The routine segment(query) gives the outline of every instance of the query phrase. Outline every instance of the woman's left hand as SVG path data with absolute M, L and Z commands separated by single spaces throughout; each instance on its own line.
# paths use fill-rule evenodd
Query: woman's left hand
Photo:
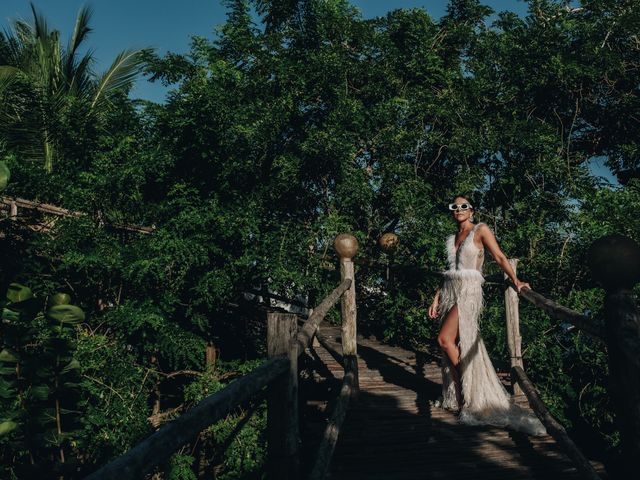
M 523 288 L 530 289 L 531 289 L 531 285 L 530 287 L 529 283 L 523 282 L 519 280 L 516 280 L 515 285 L 517 288 L 517 292 L 520 293 Z

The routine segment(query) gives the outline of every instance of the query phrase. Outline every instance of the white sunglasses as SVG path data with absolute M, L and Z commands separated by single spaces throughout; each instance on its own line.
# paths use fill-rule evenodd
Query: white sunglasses
M 460 210 L 464 210 L 473 209 L 472 205 L 468 203 L 464 203 L 460 204 L 453 203 L 448 205 L 449 210 L 453 211 Z

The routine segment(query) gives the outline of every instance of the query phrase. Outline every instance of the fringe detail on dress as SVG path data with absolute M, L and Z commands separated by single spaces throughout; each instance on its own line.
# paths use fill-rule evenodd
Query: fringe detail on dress
M 532 414 L 512 403 L 510 396 L 500 381 L 491 362 L 480 334 L 478 322 L 483 310 L 483 298 L 482 285 L 485 280 L 479 271 L 470 269 L 444 271 L 444 281 L 441 293 L 442 321 L 453 306 L 457 304 L 459 319 L 459 328 L 460 366 L 462 386 L 462 395 L 464 400 L 459 419 L 461 423 L 472 425 L 488 424 L 503 427 L 509 427 L 533 435 L 545 435 L 546 430 L 539 420 Z M 452 366 L 447 356 L 442 354 L 443 389 L 441 407 L 457 411 L 458 407 L 455 392 L 455 386 L 451 373 Z M 448 248 L 450 254 L 453 248 Z

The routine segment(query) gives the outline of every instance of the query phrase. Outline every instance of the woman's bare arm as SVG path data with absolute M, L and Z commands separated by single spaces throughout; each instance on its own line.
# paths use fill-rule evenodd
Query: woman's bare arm
M 478 229 L 479 237 L 483 245 L 491 254 L 501 268 L 511 280 L 516 287 L 518 292 L 524 287 L 527 288 L 531 288 L 528 283 L 522 282 L 518 279 L 506 256 L 502 251 L 493 233 L 489 227 L 483 224 Z

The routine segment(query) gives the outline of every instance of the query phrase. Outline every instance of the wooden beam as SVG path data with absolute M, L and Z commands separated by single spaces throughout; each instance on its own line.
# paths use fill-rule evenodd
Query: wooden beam
M 592 319 L 557 303 L 547 298 L 531 289 L 522 289 L 519 295 L 534 305 L 544 311 L 553 318 L 570 323 L 586 333 L 600 340 L 604 339 L 604 333 L 600 327 L 592 323 Z M 511 282 L 506 282 L 510 287 L 515 288 Z
M 314 465 L 308 480 L 325 480 L 330 467 L 331 461 L 342 425 L 344 421 L 350 400 L 354 394 L 355 382 L 358 374 L 353 370 L 348 370 L 344 376 L 340 392 L 333 409 L 332 414 L 318 449 Z
M 519 304 L 518 293 L 512 288 L 508 286 L 505 290 L 505 311 L 506 323 L 507 341 L 510 354 L 510 367 L 518 366 L 523 367 L 521 344 L 522 339 L 520 333 Z M 523 393 L 517 382 L 512 380 L 512 385 L 515 396 L 522 396 Z M 517 272 L 518 259 L 510 259 L 509 262 L 514 272 Z M 508 277 L 505 272 L 504 276 L 506 281 Z
M 10 215 L 13 219 L 17 214 L 17 208 L 32 210 L 51 215 L 62 217 L 77 217 L 88 216 L 83 212 L 74 211 L 53 205 L 19 198 L 5 197 L 0 198 L 0 205 L 10 209 Z M 156 227 L 142 226 L 125 223 L 115 223 L 109 225 L 113 228 L 141 233 L 152 233 Z
M 337 236 L 334 242 L 334 246 L 340 258 L 341 281 L 351 280 L 350 288 L 345 292 L 341 299 L 342 331 L 341 339 L 343 360 L 345 371 L 353 372 L 354 378 L 352 392 L 353 397 L 357 397 L 359 389 L 357 350 L 357 314 L 355 284 L 355 270 L 353 260 L 358 251 L 359 247 L 357 239 L 353 235 L 347 234 L 342 234 Z
M 268 332 L 267 341 L 268 357 L 275 358 L 282 356 L 287 356 L 289 360 L 289 372 L 268 385 L 267 404 L 267 478 L 274 480 L 294 480 L 298 479 L 299 464 L 298 453 L 299 437 L 298 414 L 298 366 L 297 344 L 295 340 L 297 333 L 297 318 L 295 314 L 276 312 L 269 312 L 268 317 Z
M 352 391 L 356 396 L 359 388 L 357 353 L 357 316 L 356 299 L 354 275 L 354 264 L 351 258 L 342 257 L 340 262 L 341 277 L 342 281 L 349 280 L 352 282 L 349 289 L 345 292 L 341 299 L 342 327 L 342 352 L 345 370 L 353 371 L 354 381 Z
M 538 395 L 534 385 L 520 366 L 514 366 L 511 370 L 511 374 L 517 381 L 526 395 L 531 407 L 541 421 L 545 426 L 548 432 L 557 442 L 574 464 L 583 478 L 594 480 L 600 480 L 599 476 L 591 464 L 578 448 L 568 435 L 562 425 L 554 419 Z
M 640 313 L 634 293 L 631 289 L 620 289 L 615 291 L 607 291 L 604 304 L 606 327 L 606 341 L 609 360 L 609 375 L 610 379 L 608 391 L 612 398 L 616 413 L 616 423 L 620 432 L 622 455 L 620 469 L 620 476 L 624 478 L 631 478 L 637 476 L 640 458 Z
M 313 309 L 313 312 L 305 322 L 302 328 L 298 334 L 296 340 L 299 346 L 299 350 L 298 353 L 300 354 L 310 345 L 311 341 L 318 330 L 321 323 L 328 312 L 337 302 L 341 296 L 351 285 L 351 280 L 348 279 L 341 282 L 341 284 L 332 291 L 318 306 Z

